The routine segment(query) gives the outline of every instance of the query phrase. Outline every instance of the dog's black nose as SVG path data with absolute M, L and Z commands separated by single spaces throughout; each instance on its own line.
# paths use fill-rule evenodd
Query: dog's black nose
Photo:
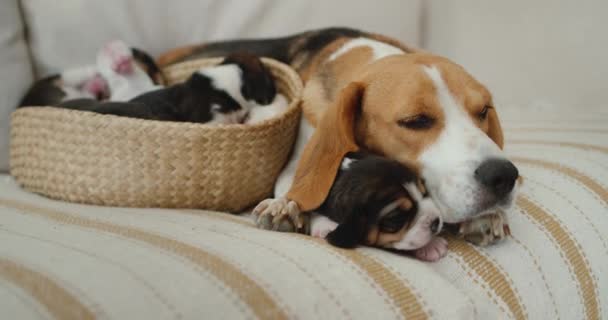
M 498 198 L 503 198 L 511 192 L 519 175 L 518 170 L 510 161 L 502 159 L 490 159 L 485 161 L 476 169 L 475 174 L 476 180 L 486 187 Z

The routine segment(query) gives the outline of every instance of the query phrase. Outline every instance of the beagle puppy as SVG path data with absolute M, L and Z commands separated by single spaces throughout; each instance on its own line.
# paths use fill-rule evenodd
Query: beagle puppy
M 414 171 L 396 161 L 362 152 L 349 152 L 343 160 L 336 178 L 327 198 L 322 205 L 311 214 L 311 235 L 327 239 L 330 244 L 344 248 L 352 248 L 362 244 L 398 250 L 412 251 L 418 259 L 425 261 L 436 261 L 447 254 L 447 240 L 434 236 L 441 231 L 442 225 L 441 214 Z
M 321 207 L 328 195 L 345 154 L 361 148 L 404 164 L 412 163 L 425 182 L 446 223 L 467 223 L 475 227 L 469 231 L 485 235 L 483 241 L 471 240 L 479 244 L 490 244 L 503 238 L 506 221 L 504 213 L 514 202 L 518 170 L 503 152 L 503 133 L 491 92 L 459 65 L 445 58 L 406 46 L 391 38 L 362 31 L 344 28 L 329 28 L 273 39 L 226 41 L 178 48 L 161 56 L 158 61 L 163 65 L 199 57 L 222 55 L 236 51 L 245 51 L 274 58 L 290 65 L 299 73 L 305 84 L 302 100 L 303 115 L 298 138 L 292 156 L 275 185 L 275 198 L 262 201 L 254 210 L 254 214 L 274 216 L 274 225 L 292 225 L 284 231 L 305 231 L 304 213 Z M 470 223 L 474 221 L 487 221 L 492 223 Z
M 193 73 L 185 82 L 173 85 L 169 87 L 144 93 L 126 102 L 102 102 L 80 99 L 67 101 L 59 104 L 59 107 L 151 120 L 171 121 L 215 124 L 256 123 L 275 116 L 286 109 L 287 101 L 283 95 L 277 93 L 273 76 L 256 56 L 238 53 L 227 56 L 219 65 L 215 66 L 202 68 Z
M 146 53 L 139 49 L 130 47 L 122 41 L 113 41 L 104 45 L 98 52 L 95 64 L 66 70 L 59 74 L 49 76 L 35 82 L 26 93 L 18 106 L 43 106 L 56 105 L 67 100 L 78 99 L 92 99 L 98 101 L 126 101 L 144 92 L 160 88 L 164 81 L 160 70 L 153 59 Z

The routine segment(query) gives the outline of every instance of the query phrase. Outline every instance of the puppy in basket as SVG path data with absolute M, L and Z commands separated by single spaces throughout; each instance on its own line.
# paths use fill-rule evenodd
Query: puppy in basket
M 97 54 L 95 64 L 77 68 L 72 68 L 36 81 L 26 93 L 18 106 L 55 106 L 65 101 L 77 99 L 88 99 L 96 101 L 126 101 L 142 93 L 161 88 L 164 81 L 160 70 L 150 55 L 140 49 L 129 47 L 124 41 L 113 41 L 104 45 Z
M 189 122 L 215 124 L 257 123 L 276 116 L 286 110 L 288 100 L 282 95 L 277 93 L 273 76 L 257 56 L 238 53 L 227 56 L 219 65 L 200 69 L 193 73 L 185 82 L 164 88 L 156 84 L 153 79 L 162 79 L 160 72 L 149 55 L 144 61 L 149 62 L 149 67 L 145 69 L 140 66 L 138 56 L 122 42 L 116 40 L 106 45 L 98 54 L 96 67 L 92 67 L 70 70 L 58 75 L 40 80 L 28 91 L 20 106 L 49 105 L 65 108 L 151 120 Z M 148 69 L 156 70 L 153 76 L 143 71 Z
M 259 58 L 253 55 L 236 53 L 228 56 L 219 65 L 202 68 L 193 73 L 185 82 L 144 93 L 126 102 L 100 102 L 90 99 L 80 99 L 63 102 L 57 106 L 61 107 L 136 118 L 152 120 L 217 124 L 256 123 L 275 116 L 286 109 L 287 101 L 283 95 L 277 93 L 274 80 L 271 73 L 266 69 Z

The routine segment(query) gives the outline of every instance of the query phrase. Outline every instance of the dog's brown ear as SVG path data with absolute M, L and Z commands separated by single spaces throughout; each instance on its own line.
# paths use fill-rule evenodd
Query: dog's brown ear
M 302 211 L 309 211 L 318 208 L 325 200 L 333 183 L 342 160 L 346 153 L 359 150 L 355 140 L 355 124 L 356 114 L 360 108 L 364 87 L 363 83 L 353 82 L 345 87 L 340 93 L 334 104 L 330 105 L 319 122 L 311 138 L 306 145 L 298 164 L 292 187 L 287 194 L 287 198 L 296 202 Z
M 491 108 L 488 113 L 488 136 L 503 150 L 504 143 L 503 132 L 498 117 L 497 111 L 493 108 Z

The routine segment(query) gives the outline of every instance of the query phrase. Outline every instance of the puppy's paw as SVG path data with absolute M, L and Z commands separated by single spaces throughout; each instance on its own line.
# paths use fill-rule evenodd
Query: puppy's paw
M 329 233 L 333 231 L 337 228 L 338 224 L 332 220 L 324 216 L 318 214 L 312 213 L 310 220 L 310 235 L 314 237 L 323 238 L 324 240 Z
M 309 227 L 310 226 L 309 215 L 305 214 L 302 214 L 297 204 L 293 201 L 283 198 L 277 198 L 275 199 L 267 199 L 259 203 L 254 209 L 252 213 L 256 222 L 257 227 L 263 229 L 284 232 L 291 232 L 308 233 Z
M 510 235 L 510 229 L 503 212 L 499 212 L 477 218 L 460 224 L 459 231 L 459 235 L 467 241 L 480 246 L 487 246 L 498 242 Z
M 108 85 L 104 78 L 101 75 L 97 74 L 95 76 L 86 81 L 83 85 L 83 89 L 86 91 L 98 100 L 103 100 L 109 96 L 109 90 Z
M 447 254 L 448 250 L 448 242 L 444 238 L 438 237 L 434 237 L 428 244 L 421 248 L 415 250 L 414 254 L 416 258 L 422 261 L 433 262 L 437 261 L 442 258 Z
M 128 75 L 133 73 L 134 60 L 131 49 L 129 48 L 127 44 L 121 41 L 113 41 L 106 44 L 103 48 L 100 54 L 102 55 L 109 64 L 109 67 L 115 72 L 122 75 Z

